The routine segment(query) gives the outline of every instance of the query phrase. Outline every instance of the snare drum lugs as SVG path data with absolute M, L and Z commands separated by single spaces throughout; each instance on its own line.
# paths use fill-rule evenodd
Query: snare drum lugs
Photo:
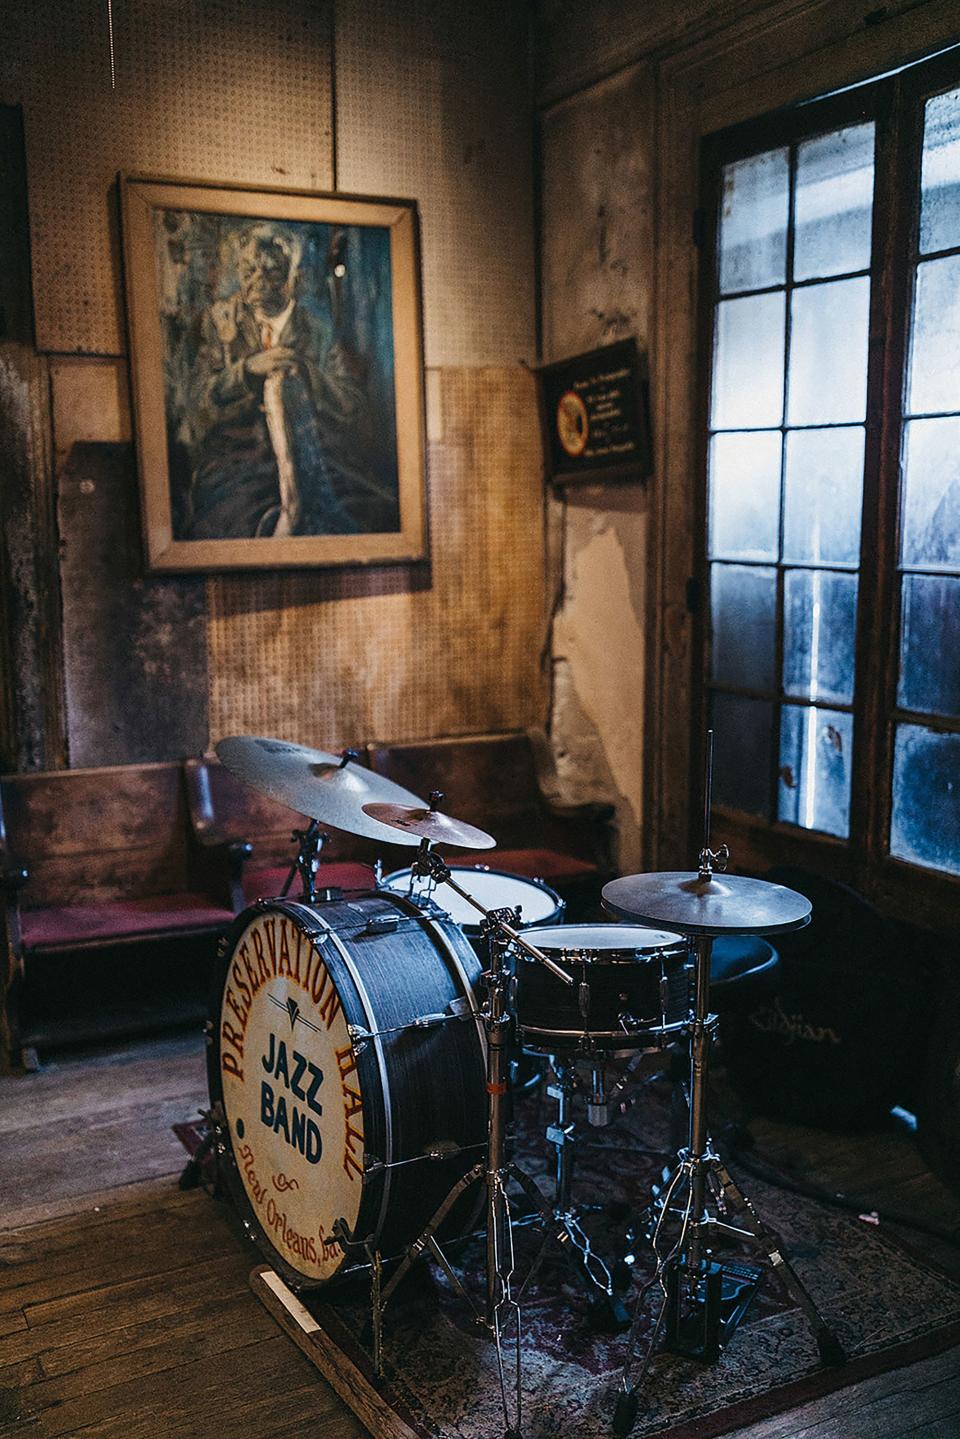
M 451 921 L 425 915 L 401 897 L 377 894 L 354 900 L 312 904 L 282 900 L 262 902 L 239 917 L 228 938 L 215 989 L 208 1069 L 211 1100 L 220 1113 L 226 1181 L 251 1237 L 286 1278 L 299 1287 L 324 1285 L 363 1258 L 362 1249 L 345 1256 L 334 1231 L 340 1219 L 357 1241 L 368 1240 L 388 1258 L 415 1239 L 448 1191 L 481 1157 L 486 1125 L 484 1039 L 474 992 L 481 969 L 470 943 Z M 470 1228 L 479 1198 L 470 1192 L 450 1214 L 447 1234 Z

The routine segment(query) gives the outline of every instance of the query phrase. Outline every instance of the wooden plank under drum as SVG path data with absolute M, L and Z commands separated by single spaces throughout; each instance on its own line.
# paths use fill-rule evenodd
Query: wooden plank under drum
M 311 1314 L 275 1271 L 269 1265 L 258 1265 L 250 1272 L 250 1287 L 288 1335 L 317 1368 L 338 1396 L 377 1439 L 424 1439 L 423 1432 L 409 1426 Z

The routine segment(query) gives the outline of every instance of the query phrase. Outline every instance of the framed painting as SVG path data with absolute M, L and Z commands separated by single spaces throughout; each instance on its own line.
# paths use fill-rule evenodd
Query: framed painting
M 120 186 L 133 405 L 147 565 L 154 572 L 409 562 L 425 557 L 424 411 L 418 215 L 414 202 L 120 175 Z

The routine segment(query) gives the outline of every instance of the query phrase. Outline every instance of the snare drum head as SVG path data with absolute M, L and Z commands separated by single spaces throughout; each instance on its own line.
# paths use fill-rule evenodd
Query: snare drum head
M 665 949 L 686 948 L 686 940 L 676 933 L 623 924 L 574 924 L 561 926 L 539 927 L 525 932 L 525 937 L 538 948 L 547 952 L 565 951 L 580 954 L 589 961 L 592 952 L 599 958 L 609 958 L 616 953 L 652 954 Z
M 559 896 L 541 881 L 493 870 L 453 867 L 455 882 L 475 897 L 485 909 L 520 907 L 523 927 L 542 923 L 558 916 L 561 911 Z M 479 924 L 481 917 L 478 911 L 446 884 L 440 884 L 431 891 L 431 898 L 456 924 L 472 930 Z M 394 893 L 407 894 L 410 888 L 411 868 L 405 868 L 392 873 L 383 880 L 382 887 Z M 415 880 L 414 898 L 419 881 Z
M 220 1006 L 217 1079 L 239 1181 L 254 1217 L 273 1250 L 298 1276 L 315 1281 L 328 1280 L 343 1263 L 343 1253 L 332 1232 L 341 1217 L 352 1230 L 358 1218 L 363 1189 L 364 1111 L 343 998 L 318 945 L 288 913 L 264 911 L 251 917 L 231 948 Z

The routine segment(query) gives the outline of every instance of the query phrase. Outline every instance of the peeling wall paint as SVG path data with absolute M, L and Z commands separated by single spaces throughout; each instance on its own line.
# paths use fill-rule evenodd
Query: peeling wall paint
M 572 799 L 613 801 L 619 835 L 618 862 L 622 871 L 642 869 L 645 670 L 650 619 L 647 610 L 650 492 L 638 483 L 572 487 L 552 502 L 549 524 L 552 581 L 561 592 L 551 637 L 552 689 L 549 727 L 561 776 Z M 646 351 L 651 305 L 653 230 L 651 203 L 653 84 L 650 69 L 640 66 L 577 95 L 541 115 L 544 359 L 562 358 L 632 334 Z
M 568 507 L 565 601 L 554 622 L 553 663 L 563 676 L 554 689 L 553 734 L 562 755 L 561 776 L 578 776 L 577 798 L 588 798 L 599 781 L 601 794 L 616 803 L 620 868 L 636 870 L 642 858 L 645 615 L 644 598 L 638 587 L 636 557 L 645 553 L 647 518 L 642 506 L 614 511 Z

